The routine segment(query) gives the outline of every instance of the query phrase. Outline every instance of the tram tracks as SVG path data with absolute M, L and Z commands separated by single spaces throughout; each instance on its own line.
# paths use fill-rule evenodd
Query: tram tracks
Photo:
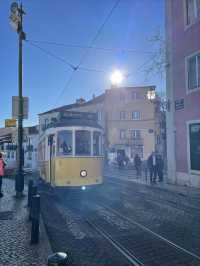
M 101 250 L 96 249 L 96 254 L 100 251 L 104 254 L 111 254 L 111 258 L 107 257 L 107 261 L 112 260 L 112 256 L 117 253 L 122 260 L 117 264 L 108 264 L 114 266 L 118 265 L 121 266 L 134 265 L 138 266 L 143 265 L 153 266 L 160 265 L 164 266 L 171 265 L 169 266 L 188 265 L 195 266 L 200 265 L 200 256 L 184 248 L 156 233 L 145 226 L 131 218 L 128 217 L 120 210 L 107 205 L 108 201 L 97 197 L 96 200 L 87 200 L 83 203 L 82 207 L 66 206 L 66 202 L 63 201 L 62 208 L 60 209 L 60 213 L 64 213 L 66 208 L 66 220 L 70 212 L 68 210 L 73 211 L 74 215 L 78 215 L 79 219 L 75 219 L 75 223 L 77 222 L 81 224 L 81 228 L 86 232 L 92 231 L 92 238 L 90 234 L 80 241 L 82 241 L 82 245 L 90 245 L 96 243 L 95 247 L 101 246 Z M 94 250 L 94 245 L 90 247 Z M 94 265 L 90 263 L 86 265 Z M 106 264 L 99 264 L 102 265 L 108 265 Z M 68 230 L 66 227 L 66 233 Z M 99 243 L 105 243 L 103 245 Z
M 136 195 L 144 198 L 153 202 L 158 201 L 162 203 L 162 204 L 166 204 L 169 205 L 175 209 L 183 211 L 188 213 L 192 215 L 197 212 L 200 216 L 200 208 L 197 207 L 191 204 L 186 204 L 188 205 L 183 204 L 183 196 L 179 194 L 174 195 L 174 193 L 175 192 L 170 192 L 171 196 L 171 198 L 167 199 L 169 198 L 162 199 L 164 198 L 159 197 L 159 193 L 154 193 L 154 197 L 142 191 L 133 190 L 132 189 L 129 185 L 119 181 L 120 180 L 113 180 L 115 178 L 108 178 L 111 179 L 106 181 L 107 183 L 125 187 L 126 190 L 127 188 L 127 191 L 131 191 L 136 197 Z M 172 196 L 176 197 L 176 201 L 175 199 L 171 199 L 174 197 Z M 154 189 L 156 188 L 152 187 L 150 188 Z
M 135 257 L 135 255 L 126 248 L 119 243 L 119 242 L 114 239 L 113 238 L 110 234 L 106 232 L 98 225 L 93 222 L 86 220 L 86 221 L 93 229 L 99 233 L 99 235 L 106 239 L 109 243 L 110 244 L 123 256 L 128 260 L 131 265 L 138 266 L 144 266 L 144 264 Z
M 125 216 L 112 208 L 108 207 L 101 203 L 100 205 L 97 205 L 97 211 L 90 212 L 90 219 L 86 221 L 97 231 L 105 238 L 110 242 L 111 241 L 113 246 L 116 248 L 124 255 L 121 251 L 125 251 L 125 253 L 136 261 L 134 265 L 195 265 L 200 265 L 200 257 L 194 253 L 184 248 L 156 233 L 151 230 L 145 226 Z M 129 230 L 125 230 L 124 233 L 116 227 L 115 223 L 111 224 L 111 218 L 106 219 L 97 213 L 99 208 L 103 209 L 115 219 L 121 220 L 125 222 L 129 226 Z M 91 203 L 87 203 L 87 207 L 90 208 Z M 92 212 L 96 213 L 92 215 Z M 117 248 L 115 245 L 117 242 Z

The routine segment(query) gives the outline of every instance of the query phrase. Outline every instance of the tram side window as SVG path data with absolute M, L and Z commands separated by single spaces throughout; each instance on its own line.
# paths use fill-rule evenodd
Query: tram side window
M 93 135 L 93 155 L 95 156 L 99 156 L 101 154 L 100 147 L 100 139 L 101 135 L 100 132 L 94 132 Z
M 57 149 L 58 155 L 62 156 L 63 155 L 72 155 L 72 131 L 67 130 L 63 130 L 63 131 L 58 132 L 58 142 Z
M 82 130 L 77 130 L 75 133 L 76 149 L 76 155 L 91 155 L 91 133 L 90 131 Z

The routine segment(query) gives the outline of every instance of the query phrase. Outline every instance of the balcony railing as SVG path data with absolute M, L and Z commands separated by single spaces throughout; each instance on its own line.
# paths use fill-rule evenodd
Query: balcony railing
M 143 145 L 144 141 L 143 143 L 144 139 L 142 138 L 124 138 L 126 139 L 121 139 L 119 140 L 119 144 L 124 145 L 134 146 Z

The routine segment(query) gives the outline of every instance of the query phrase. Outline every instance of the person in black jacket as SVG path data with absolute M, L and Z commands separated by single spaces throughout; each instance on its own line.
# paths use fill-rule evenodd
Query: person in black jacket
M 157 181 L 162 182 L 163 180 L 163 173 L 164 163 L 161 155 L 157 155 L 156 162 L 156 167 L 158 175 L 159 180 Z
M 142 163 L 140 158 L 138 154 L 136 154 L 134 158 L 134 162 L 136 171 L 136 176 L 138 179 L 141 175 L 141 165 Z
M 148 167 L 150 174 L 150 182 L 156 182 L 157 174 L 156 160 L 156 156 L 155 152 L 151 152 L 153 153 L 148 157 L 148 162 L 147 160 Z

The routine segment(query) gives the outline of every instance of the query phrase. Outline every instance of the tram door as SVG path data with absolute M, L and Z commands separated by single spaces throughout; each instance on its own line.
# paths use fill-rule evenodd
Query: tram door
M 56 135 L 52 134 L 48 136 L 48 158 L 49 166 L 48 164 L 49 168 L 49 180 L 52 185 L 52 182 L 54 178 L 54 173 L 53 168 L 54 170 L 53 164 L 53 160 L 52 160 L 55 156 L 55 136 Z

